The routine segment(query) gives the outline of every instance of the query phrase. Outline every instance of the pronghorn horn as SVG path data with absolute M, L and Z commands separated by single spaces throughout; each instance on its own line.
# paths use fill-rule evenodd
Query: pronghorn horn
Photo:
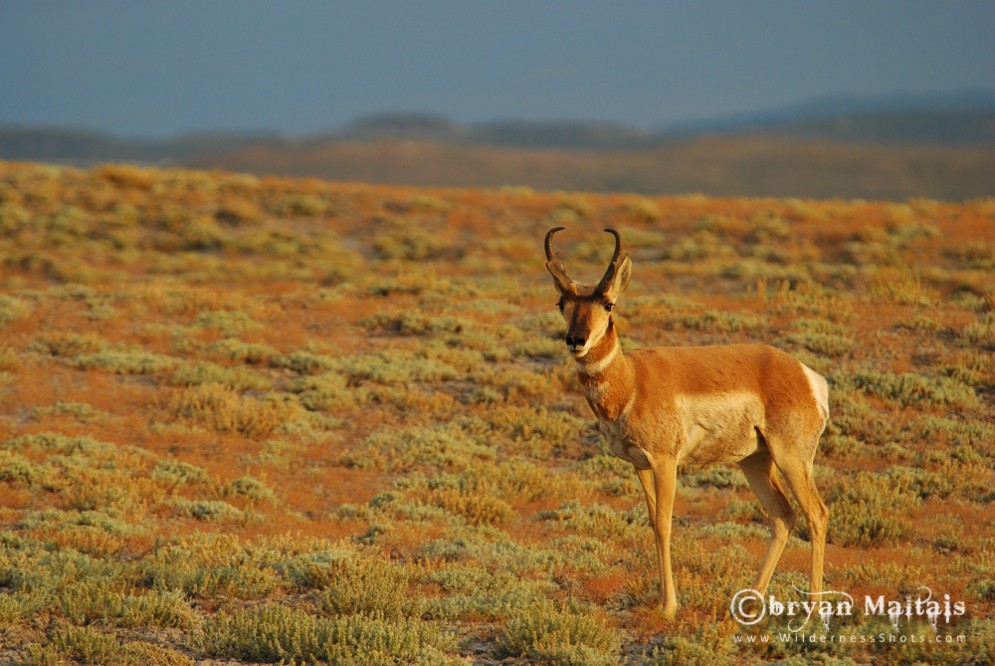
M 604 231 L 613 235 L 615 240 L 615 249 L 611 260 L 604 276 L 598 286 L 598 292 L 604 293 L 610 288 L 616 272 L 623 256 L 622 244 L 619 232 L 612 228 L 606 228 Z
M 554 256 L 552 245 L 552 238 L 555 233 L 565 228 L 563 227 L 556 227 L 549 230 L 546 235 L 544 243 L 547 262 L 546 264 L 547 268 L 553 276 L 554 280 L 562 291 L 573 293 L 577 292 L 576 284 L 567 274 L 564 266 L 558 256 Z
M 553 261 L 552 237 L 557 232 L 566 228 L 564 227 L 556 227 L 550 229 L 546 234 L 544 243 L 547 262 Z

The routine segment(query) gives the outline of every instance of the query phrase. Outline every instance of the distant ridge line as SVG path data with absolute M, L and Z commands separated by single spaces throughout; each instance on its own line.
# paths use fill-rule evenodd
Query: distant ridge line
M 121 137 L 105 132 L 69 127 L 0 127 L 0 160 L 49 162 L 82 166 L 107 162 L 125 162 L 410 185 L 452 187 L 498 187 L 511 184 L 547 189 L 668 193 L 697 192 L 717 196 L 777 196 L 903 199 L 920 196 L 951 200 L 995 196 L 995 92 L 961 96 L 942 107 L 926 98 L 905 100 L 903 108 L 880 100 L 816 100 L 773 112 L 740 116 L 698 124 L 696 128 L 649 130 L 592 120 L 534 121 L 500 120 L 464 125 L 438 114 L 391 112 L 363 117 L 335 132 L 288 138 L 272 132 L 200 132 L 159 139 Z

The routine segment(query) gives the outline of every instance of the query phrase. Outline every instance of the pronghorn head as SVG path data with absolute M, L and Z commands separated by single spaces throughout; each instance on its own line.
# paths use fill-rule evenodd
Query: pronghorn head
M 583 357 L 602 340 L 614 323 L 612 311 L 618 299 L 628 286 L 631 274 L 631 260 L 623 251 L 619 233 L 613 229 L 604 229 L 615 237 L 615 251 L 607 269 L 600 282 L 594 286 L 581 285 L 570 278 L 558 256 L 554 254 L 552 247 L 552 236 L 564 227 L 555 227 L 548 232 L 545 239 L 546 266 L 552 275 L 560 296 L 558 306 L 567 323 L 566 344 L 571 353 L 578 359 Z

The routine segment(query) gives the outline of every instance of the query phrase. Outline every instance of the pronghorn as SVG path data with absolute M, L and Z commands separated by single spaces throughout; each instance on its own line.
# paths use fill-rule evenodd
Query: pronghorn
M 763 596 L 796 519 L 778 475 L 779 470 L 808 520 L 812 552 L 811 593 L 821 593 L 828 511 L 813 481 L 813 458 L 829 415 L 827 382 L 822 376 L 787 354 L 764 344 L 648 348 L 622 353 L 612 310 L 631 279 L 631 262 L 615 229 L 605 229 L 616 238 L 614 254 L 600 283 L 587 287 L 572 280 L 552 248 L 552 236 L 564 227 L 551 228 L 545 238 L 546 265 L 560 295 L 558 306 L 567 324 L 565 342 L 576 363 L 581 387 L 613 454 L 633 464 L 643 488 L 655 538 L 660 579 L 660 607 L 666 619 L 674 618 L 678 604 L 672 573 L 670 544 L 677 464 L 737 463 L 769 515 L 772 535 L 753 588 Z

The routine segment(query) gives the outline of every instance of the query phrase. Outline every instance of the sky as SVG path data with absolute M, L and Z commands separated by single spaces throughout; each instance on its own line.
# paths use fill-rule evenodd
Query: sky
M 190 131 L 271 131 L 294 137 L 339 129 L 362 116 L 391 111 L 435 113 L 463 123 L 503 120 L 592 120 L 652 129 L 682 122 L 764 110 L 826 96 L 995 90 L 995 3 L 988 0 L 748 0 L 480 1 L 284 0 L 0 0 L 0 125 L 72 126 L 138 137 L 162 137 Z

